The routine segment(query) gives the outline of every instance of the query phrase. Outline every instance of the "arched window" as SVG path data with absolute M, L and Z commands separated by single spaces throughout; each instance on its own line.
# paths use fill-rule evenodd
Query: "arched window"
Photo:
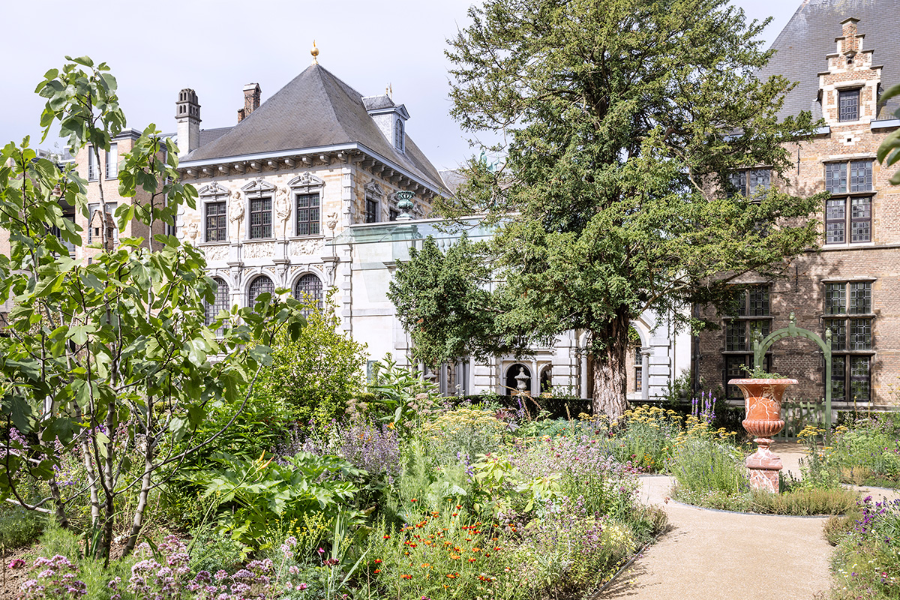
M 323 299 L 323 285 L 321 280 L 314 274 L 305 274 L 296 282 L 293 292 L 294 298 L 301 302 L 312 301 L 316 303 L 317 307 L 321 310 L 324 306 Z M 308 316 L 314 311 L 305 308 L 302 312 L 304 316 Z
M 214 304 L 206 304 L 206 308 L 205 321 L 206 325 L 210 325 L 221 311 L 230 309 L 229 294 L 229 286 L 224 280 L 218 277 L 214 277 L 213 280 L 217 285 Z
M 403 140 L 404 132 L 403 130 L 404 126 L 402 120 L 398 119 L 396 122 L 395 133 L 395 147 L 402 152 L 403 148 Z
M 266 276 L 259 276 L 251 282 L 248 292 L 248 305 L 251 309 L 254 308 L 258 297 L 264 293 L 274 294 L 275 286 L 271 279 Z

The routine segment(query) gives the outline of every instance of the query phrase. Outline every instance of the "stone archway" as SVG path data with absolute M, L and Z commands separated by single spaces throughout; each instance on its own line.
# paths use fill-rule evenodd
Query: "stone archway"
M 531 388 L 531 370 L 523 364 L 519 363 L 515 363 L 508 368 L 505 375 L 505 386 L 504 393 L 507 395 L 513 395 L 517 389 L 517 385 L 518 381 L 514 378 L 519 374 L 520 369 L 524 369 L 524 374 L 529 378 L 526 384 L 526 391 L 530 392 Z

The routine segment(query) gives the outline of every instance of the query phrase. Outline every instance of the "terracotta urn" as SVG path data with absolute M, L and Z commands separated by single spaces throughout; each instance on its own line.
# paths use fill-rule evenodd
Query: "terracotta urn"
M 750 472 L 750 487 L 777 493 L 779 489 L 779 472 L 783 467 L 781 459 L 770 451 L 769 447 L 773 441 L 772 437 L 782 430 L 785 424 L 781 411 L 783 395 L 788 386 L 798 384 L 797 379 L 732 379 L 729 384 L 738 386 L 745 398 L 746 417 L 742 423 L 745 429 L 755 437 L 754 441 L 758 446 L 757 451 L 746 459 L 745 463 Z

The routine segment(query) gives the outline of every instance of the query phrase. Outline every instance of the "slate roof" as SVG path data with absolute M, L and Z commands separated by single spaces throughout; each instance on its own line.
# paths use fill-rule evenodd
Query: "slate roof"
M 266 101 L 249 116 L 216 139 L 202 145 L 182 159 L 182 165 L 194 161 L 233 158 L 254 154 L 359 143 L 438 189 L 443 189 L 442 181 L 437 171 L 407 134 L 405 153 L 398 152 L 385 138 L 367 111 L 362 95 L 320 65 L 313 64 Z
M 827 70 L 826 54 L 836 53 L 835 38 L 841 36 L 841 21 L 849 17 L 859 18 L 858 31 L 864 35 L 863 50 L 874 50 L 873 61 L 875 65 L 883 65 L 881 91 L 885 90 L 900 81 L 900 34 L 898 30 L 898 16 L 900 12 L 900 0 L 804 0 L 771 47 L 777 51 L 767 66 L 758 74 L 763 79 L 776 73 L 800 84 L 788 94 L 779 116 L 795 115 L 804 110 L 813 110 L 818 93 L 818 73 Z

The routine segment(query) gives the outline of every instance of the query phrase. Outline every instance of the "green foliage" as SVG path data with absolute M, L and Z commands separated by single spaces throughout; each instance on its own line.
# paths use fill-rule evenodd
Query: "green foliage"
M 826 452 L 825 461 L 837 471 L 842 481 L 858 485 L 876 485 L 890 487 L 900 486 L 900 441 L 893 415 L 884 415 L 876 417 L 860 419 L 852 423 L 850 428 L 841 425 L 836 429 L 831 446 Z
M 389 352 L 383 360 L 377 361 L 373 366 L 372 379 L 367 388 L 371 396 L 369 408 L 373 417 L 404 435 L 413 431 L 413 426 L 417 424 L 421 425 L 422 421 L 434 413 L 438 394 L 437 386 L 424 380 L 416 370 L 400 366 Z
M 28 510 L 5 502 L 0 508 L 0 547 L 8 550 L 30 545 L 40 536 L 47 523 L 47 518 L 43 514 Z
M 784 378 L 780 374 L 767 372 L 762 366 L 754 365 L 752 369 L 745 365 L 741 367 L 744 370 L 748 379 L 780 379 Z
M 776 115 L 793 83 L 778 75 L 762 82 L 754 74 L 770 59 L 759 37 L 765 23 L 746 23 L 743 12 L 722 0 L 580 0 L 562 3 L 551 0 L 490 0 L 469 10 L 470 25 L 449 41 L 448 57 L 453 65 L 452 114 L 468 132 L 503 132 L 504 145 L 483 150 L 502 155 L 503 168 L 491 170 L 479 159 L 469 164 L 470 184 L 437 209 L 447 217 L 482 214 L 499 229 L 487 248 L 452 258 L 454 279 L 467 267 L 481 279 L 478 263 L 490 267 L 493 301 L 474 282 L 452 289 L 441 299 L 451 307 L 434 328 L 417 313 L 440 288 L 442 262 L 433 250 L 403 266 L 420 285 L 396 288 L 392 297 L 417 346 L 485 354 L 521 349 L 569 330 L 585 330 L 591 335 L 588 350 L 594 356 L 597 408 L 617 417 L 625 410 L 625 354 L 631 321 L 647 309 L 674 316 L 679 327 L 689 324 L 681 309 L 692 303 L 723 305 L 733 296 L 728 284 L 735 276 L 752 271 L 772 277 L 781 274 L 789 259 L 818 244 L 816 214 L 825 194 L 802 198 L 780 184 L 751 199 L 733 192 L 727 175 L 737 169 L 770 164 L 776 179 L 795 165 L 786 144 L 805 140 L 817 127 L 808 113 L 781 121 Z M 470 306 L 485 311 L 475 322 L 462 318 Z
M 841 515 L 853 510 L 858 500 L 858 493 L 839 487 L 825 489 L 821 488 L 805 488 L 801 487 L 777 494 L 756 490 L 752 493 L 750 509 L 755 513 L 804 516 L 821 515 Z
M 285 464 L 276 463 L 273 458 L 250 461 L 227 455 L 213 457 L 222 466 L 215 470 L 208 468 L 193 475 L 194 483 L 204 486 L 206 498 L 218 505 L 219 532 L 229 533 L 235 541 L 248 546 L 258 546 L 276 524 L 289 524 L 306 515 L 319 512 L 331 518 L 344 511 L 358 489 L 352 481 L 365 473 L 344 460 L 336 457 L 314 455 L 302 452 L 284 459 Z
M 283 333 L 274 339 L 272 347 L 272 365 L 261 374 L 251 402 L 268 405 L 283 405 L 290 409 L 295 420 L 305 423 L 311 420 L 321 424 L 342 416 L 349 401 L 362 390 L 363 370 L 366 363 L 365 346 L 356 342 L 341 330 L 334 300 L 335 288 L 328 293 L 324 309 L 320 309 L 314 302 L 302 305 L 309 312 L 306 325 L 294 340 Z
M 869 496 L 858 503 L 859 519 L 851 526 L 845 526 L 846 532 L 835 536 L 838 546 L 832 556 L 832 570 L 834 578 L 831 597 L 837 600 L 864 598 L 878 600 L 896 599 L 900 593 L 900 501 L 888 501 L 876 502 Z
M 190 558 L 189 567 L 194 574 L 204 571 L 215 573 L 221 570 L 235 572 L 246 557 L 246 550 L 242 545 L 231 537 L 223 536 L 212 526 L 204 525 L 191 531 L 192 539 L 188 547 Z
M 302 325 L 297 301 L 263 296 L 255 311 L 248 308 L 220 314 L 210 327 L 205 324 L 206 303 L 214 301 L 215 284 L 206 274 L 203 252 L 160 233 L 148 240 L 124 237 L 113 247 L 106 220 L 101 220 L 103 245 L 88 265 L 70 258 L 62 240 L 81 245 L 80 228 L 62 215 L 61 200 L 87 215 L 86 182 L 79 178 L 72 163 L 61 167 L 35 156 L 26 139 L 20 148 L 10 142 L 0 153 L 0 227 L 10 235 L 11 255 L 0 260 L 0 301 L 14 300 L 0 343 L 0 389 L 4 390 L 0 417 L 26 437 L 9 436 L 0 473 L 0 502 L 10 498 L 31 507 L 52 506 L 61 525 L 67 525 L 66 506 L 93 498 L 90 527 L 98 533 L 95 555 L 108 561 L 116 519 L 121 517 L 123 495 L 136 495 L 126 550 L 132 549 L 143 526 L 148 497 L 165 465 L 176 466 L 184 457 L 213 439 L 195 437 L 214 398 L 245 402 L 257 375 L 270 361 L 268 344 L 275 334 L 285 329 L 296 335 Z M 46 136 L 56 121 L 72 155 L 92 144 L 95 160 L 126 124 L 116 96 L 116 81 L 105 66 L 83 56 L 48 72 L 36 90 L 47 102 L 40 121 Z M 156 233 L 185 205 L 195 208 L 197 191 L 179 182 L 176 146 L 151 125 L 144 130 L 131 153 L 124 156 L 118 182 L 121 195 L 134 199 L 116 209 L 119 230 L 134 219 Z M 54 470 L 66 455 L 79 451 L 86 455 L 89 490 L 60 490 Z M 46 484 L 47 494 L 33 503 L 24 502 L 22 489 Z M 159 452 L 180 442 L 189 448 L 180 454 Z M 101 168 L 99 194 L 102 215 L 105 201 Z M 214 332 L 227 324 L 220 337 Z
M 743 454 L 732 445 L 709 439 L 694 437 L 685 440 L 683 444 L 679 445 L 673 456 L 670 471 L 676 482 L 676 490 L 690 490 L 696 492 L 713 492 L 727 496 L 737 495 L 748 491 L 749 487 L 747 471 L 743 464 Z M 677 492 L 672 495 L 677 496 Z
M 878 161 L 886 167 L 892 167 L 900 161 L 900 130 L 896 130 L 887 136 L 878 149 L 877 156 Z M 879 102 L 879 107 L 883 106 L 887 101 L 900 95 L 900 83 L 893 86 L 881 95 Z M 896 171 L 890 179 L 890 184 L 895 185 L 900 185 L 900 171 Z M 894 113 L 897 118 L 900 118 L 900 108 Z

